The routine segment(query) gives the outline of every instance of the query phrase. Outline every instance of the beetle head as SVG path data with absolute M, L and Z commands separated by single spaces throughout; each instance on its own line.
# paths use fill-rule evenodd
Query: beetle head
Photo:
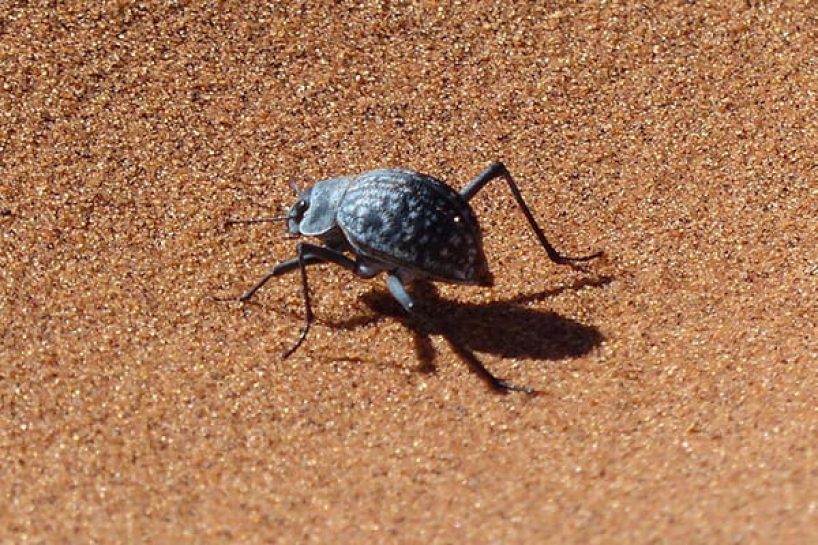
M 288 231 L 293 234 L 300 234 L 300 225 L 304 218 L 304 216 L 310 205 L 311 197 L 311 187 L 299 194 L 297 202 L 291 207 L 287 217 L 288 217 Z
M 352 178 L 341 177 L 320 181 L 313 186 L 301 192 L 296 203 L 292 207 L 289 212 L 288 229 L 291 233 L 309 236 L 319 236 L 324 234 L 336 227 L 336 212 Z

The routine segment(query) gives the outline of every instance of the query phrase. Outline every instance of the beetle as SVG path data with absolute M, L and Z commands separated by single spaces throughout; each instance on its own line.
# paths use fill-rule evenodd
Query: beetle
M 600 257 L 604 252 L 579 257 L 563 256 L 549 243 L 530 210 L 509 171 L 502 162 L 494 162 L 458 192 L 436 178 L 413 170 L 394 168 L 371 170 L 355 176 L 336 177 L 320 181 L 302 192 L 292 184 L 299 197 L 286 216 L 248 220 L 230 220 L 228 224 L 285 220 L 291 235 L 316 237 L 322 244 L 298 242 L 295 257 L 279 263 L 238 299 L 246 302 L 270 279 L 296 270 L 300 271 L 305 313 L 304 324 L 297 340 L 282 356 L 287 359 L 303 344 L 314 318 L 307 275 L 307 266 L 318 263 L 334 263 L 367 280 L 385 272 L 387 289 L 408 314 L 420 316 L 414 301 L 405 286 L 414 279 L 491 287 L 493 280 L 484 251 L 480 226 L 469 201 L 492 180 L 504 178 L 524 216 L 550 259 L 557 264 L 571 265 Z M 498 378 L 482 367 L 481 372 L 497 389 L 533 392 L 529 388 L 516 386 Z

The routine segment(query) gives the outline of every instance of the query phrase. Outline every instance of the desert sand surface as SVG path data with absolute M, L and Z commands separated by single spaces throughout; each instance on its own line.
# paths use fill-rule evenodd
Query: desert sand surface
M 0 543 L 817 543 L 818 533 L 818 7 L 815 2 L 507 3 L 503 2 L 0 2 Z M 505 161 L 551 242 L 564 253 L 606 252 L 582 271 L 550 263 L 503 183 L 492 183 L 473 200 L 496 283 L 492 289 L 451 285 L 417 286 L 413 293 L 437 326 L 424 328 L 405 317 L 387 293 L 383 277 L 364 281 L 333 265 L 309 270 L 316 322 L 301 350 L 282 360 L 301 328 L 303 311 L 299 274 L 275 278 L 246 305 L 234 300 L 276 263 L 295 254 L 282 224 L 225 226 L 226 220 L 283 214 L 295 202 L 290 179 L 303 187 L 325 178 L 387 166 L 413 167 L 461 188 L 493 160 Z M 535 388 L 540 395 L 498 394 L 468 365 L 472 357 L 504 379 Z

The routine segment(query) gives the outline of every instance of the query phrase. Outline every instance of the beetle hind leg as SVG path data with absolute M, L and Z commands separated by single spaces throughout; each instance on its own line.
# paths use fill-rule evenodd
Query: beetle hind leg
M 604 252 L 600 251 L 586 256 L 566 256 L 561 254 L 550 244 L 524 200 L 519 188 L 506 167 L 502 162 L 494 162 L 460 191 L 461 196 L 467 201 L 471 200 L 480 190 L 493 180 L 499 178 L 504 178 L 518 205 L 538 239 L 552 261 L 559 264 L 572 264 L 576 262 L 588 261 L 602 256 Z

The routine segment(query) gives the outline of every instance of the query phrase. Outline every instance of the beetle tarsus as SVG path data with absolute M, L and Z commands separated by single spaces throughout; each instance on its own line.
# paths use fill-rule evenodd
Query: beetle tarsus
M 311 320 L 306 322 L 302 328 L 299 336 L 295 343 L 287 350 L 282 354 L 282 359 L 286 359 L 290 357 L 303 343 L 306 338 L 310 328 Z
M 530 387 L 523 385 L 516 385 L 501 379 L 497 379 L 494 385 L 498 390 L 508 392 L 521 392 L 530 395 L 534 396 L 538 394 L 538 392 Z

